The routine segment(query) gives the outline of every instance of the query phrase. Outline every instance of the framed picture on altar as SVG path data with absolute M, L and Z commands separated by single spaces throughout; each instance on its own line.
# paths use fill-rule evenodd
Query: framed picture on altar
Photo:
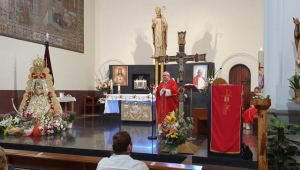
M 120 86 L 128 86 L 128 66 L 113 66 L 113 84 L 114 86 L 118 86 L 120 83 Z
M 196 64 L 198 65 L 193 65 L 193 84 L 196 85 L 198 89 L 204 89 L 205 85 L 208 80 L 208 64 Z

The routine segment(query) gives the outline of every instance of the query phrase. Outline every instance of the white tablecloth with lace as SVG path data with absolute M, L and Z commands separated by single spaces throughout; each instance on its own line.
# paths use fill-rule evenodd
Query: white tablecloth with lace
M 56 97 L 58 101 L 58 102 L 62 103 L 63 102 L 71 102 L 71 111 L 74 112 L 74 103 L 76 100 L 76 98 L 74 97 Z M 64 104 L 65 108 L 66 109 L 64 109 L 66 113 L 67 109 L 67 103 Z

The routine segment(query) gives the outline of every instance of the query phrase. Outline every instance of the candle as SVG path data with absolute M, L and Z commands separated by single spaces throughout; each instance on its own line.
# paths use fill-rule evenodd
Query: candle
M 46 33 L 46 41 L 50 40 L 49 39 L 49 33 Z
M 113 82 L 114 81 L 110 80 L 110 89 L 113 89 Z
M 118 84 L 118 91 L 120 91 L 120 84 Z

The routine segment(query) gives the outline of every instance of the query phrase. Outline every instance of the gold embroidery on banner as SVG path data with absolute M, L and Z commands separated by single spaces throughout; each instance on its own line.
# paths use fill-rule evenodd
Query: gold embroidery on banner
M 230 98 L 231 96 L 232 98 L 232 91 L 230 89 L 226 89 L 226 95 L 222 95 L 223 98 L 224 96 L 224 102 L 229 102 Z
M 231 89 L 226 89 L 226 95 L 222 95 L 223 98 L 224 96 L 224 100 L 225 104 L 222 106 L 223 110 L 223 114 L 226 115 L 227 115 L 227 112 L 230 111 L 230 104 L 229 106 L 230 97 L 232 97 L 232 93 Z
M 226 115 L 227 115 L 227 112 L 230 111 L 230 105 L 225 104 L 224 106 L 223 104 L 223 114 Z

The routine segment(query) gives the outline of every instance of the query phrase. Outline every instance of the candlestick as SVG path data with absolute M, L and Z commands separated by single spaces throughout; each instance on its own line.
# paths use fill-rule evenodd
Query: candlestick
M 110 80 L 110 89 L 113 89 L 113 82 L 114 81 Z

